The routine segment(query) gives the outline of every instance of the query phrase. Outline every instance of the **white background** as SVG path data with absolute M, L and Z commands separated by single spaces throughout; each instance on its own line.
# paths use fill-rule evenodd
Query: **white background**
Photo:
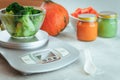
M 91 6 L 98 11 L 98 12 L 107 10 L 108 12 L 108 10 L 111 11 L 118 12 L 116 13 L 120 14 L 120 0 L 52 0 L 62 5 L 67 9 L 69 13 L 73 12 L 76 8 L 80 7 L 81 8 L 85 8 Z

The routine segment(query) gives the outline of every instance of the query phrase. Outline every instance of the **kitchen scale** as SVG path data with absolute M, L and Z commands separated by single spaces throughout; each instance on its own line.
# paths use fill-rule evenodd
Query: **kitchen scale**
M 11 67 L 12 67 L 18 71 L 24 74 L 24 75 L 29 74 L 38 73 L 47 72 L 59 69 L 68 65 L 74 62 L 79 56 L 79 51 L 75 48 L 68 44 L 63 41 L 60 40 L 54 37 L 48 36 L 49 35 L 45 32 L 41 30 L 39 30 L 37 34 L 31 39 L 27 39 L 21 40 L 15 39 L 11 37 L 10 36 L 6 30 L 0 32 L 0 52 L 3 57 L 7 60 Z

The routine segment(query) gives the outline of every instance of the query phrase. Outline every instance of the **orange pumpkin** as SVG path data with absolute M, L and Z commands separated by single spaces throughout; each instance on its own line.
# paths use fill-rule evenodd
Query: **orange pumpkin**
M 44 7 L 46 10 L 46 15 L 45 19 L 41 28 L 41 30 L 43 30 L 47 32 L 48 32 L 49 35 L 54 36 L 58 35 L 67 25 L 69 21 L 69 16 L 67 10 L 61 5 L 54 2 L 50 0 L 44 0 L 44 4 L 45 2 Z

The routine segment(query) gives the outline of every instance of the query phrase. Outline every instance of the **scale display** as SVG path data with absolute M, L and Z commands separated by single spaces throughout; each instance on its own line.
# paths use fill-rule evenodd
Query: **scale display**
M 62 48 L 56 48 L 54 49 L 48 50 L 44 50 L 40 51 L 27 54 L 23 55 L 21 58 L 22 61 L 27 64 L 44 64 L 52 62 L 59 60 L 63 57 L 67 56 L 69 53 L 66 49 Z

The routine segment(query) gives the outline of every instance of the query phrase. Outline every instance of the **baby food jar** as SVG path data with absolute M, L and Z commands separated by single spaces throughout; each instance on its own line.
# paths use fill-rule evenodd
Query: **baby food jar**
M 77 24 L 77 38 L 78 40 L 87 41 L 92 41 L 96 39 L 97 35 L 98 26 L 98 22 L 96 21 L 97 19 L 96 15 L 92 14 L 80 14 L 78 18 L 79 18 L 79 20 Z
M 117 30 L 117 14 L 115 12 L 107 11 L 102 11 L 101 13 L 100 11 L 98 22 L 98 36 L 103 37 L 109 38 L 112 37 L 116 36 Z

